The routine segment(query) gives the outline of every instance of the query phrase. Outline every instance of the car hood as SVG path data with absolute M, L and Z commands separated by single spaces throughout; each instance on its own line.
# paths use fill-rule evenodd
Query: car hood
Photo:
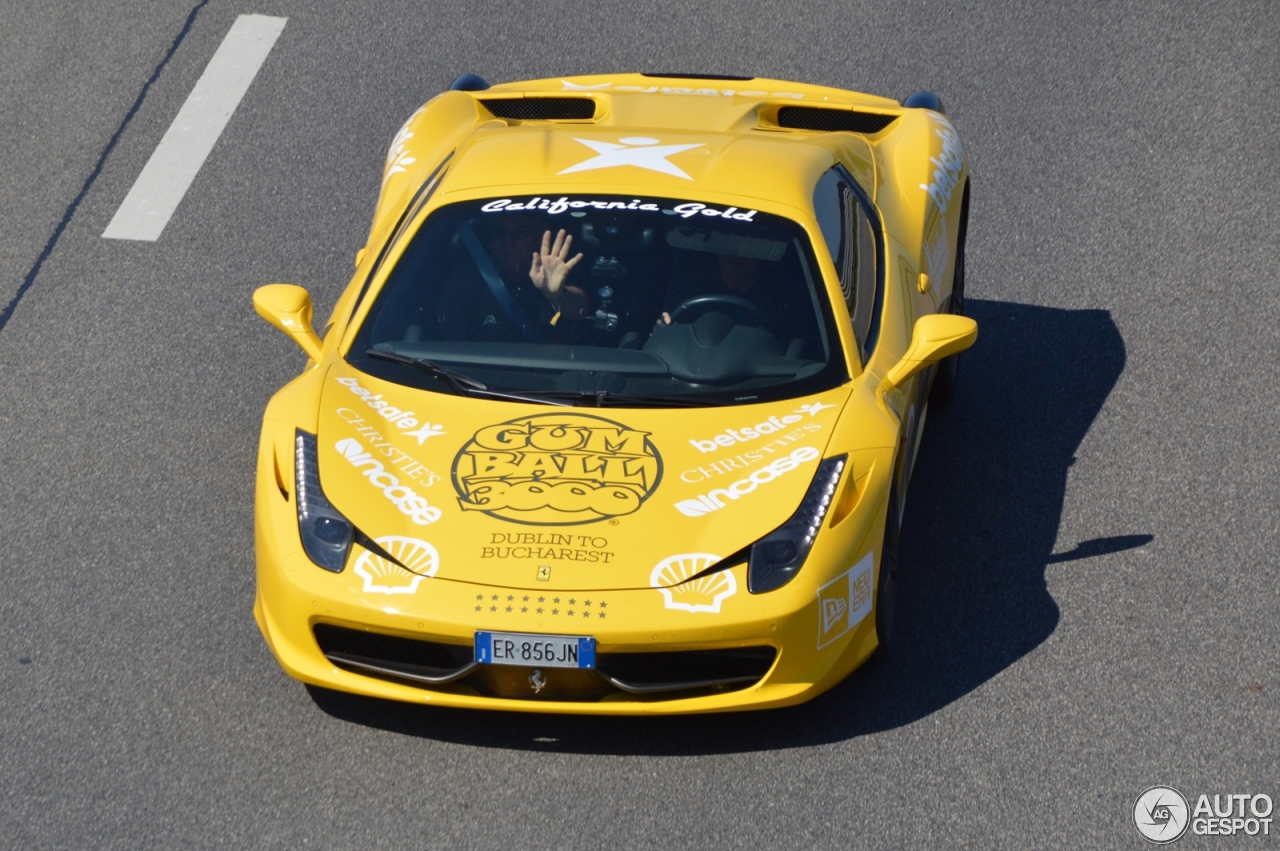
M 601 590 L 651 587 L 650 577 L 673 558 L 689 564 L 728 556 L 785 522 L 797 507 L 810 484 L 848 392 L 844 387 L 807 397 L 755 405 L 689 409 L 564 408 L 463 397 L 408 388 L 356 371 L 344 362 L 329 372 L 322 392 L 317 434 L 321 485 L 328 499 L 364 533 L 389 550 L 431 554 L 429 568 L 436 577 L 486 584 L 554 590 Z

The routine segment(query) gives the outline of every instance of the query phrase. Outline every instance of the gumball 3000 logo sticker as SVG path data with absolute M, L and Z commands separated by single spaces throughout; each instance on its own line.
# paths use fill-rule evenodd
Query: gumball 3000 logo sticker
M 535 525 L 566 525 L 588 523 L 633 513 L 659 485 L 662 473 L 662 461 L 647 432 L 634 430 L 613 421 L 588 415 L 548 414 L 525 417 L 480 429 L 459 452 L 453 464 L 452 476 L 462 510 L 479 511 L 500 519 Z

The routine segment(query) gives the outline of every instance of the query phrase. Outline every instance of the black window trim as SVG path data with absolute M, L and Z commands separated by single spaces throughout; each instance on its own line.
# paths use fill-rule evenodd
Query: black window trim
M 861 359 L 861 364 L 864 370 L 879 341 L 885 298 L 886 271 L 885 266 L 885 243 L 881 215 L 866 192 L 841 162 L 832 167 L 850 186 L 860 203 L 870 223 L 875 237 L 876 253 L 876 288 L 872 311 L 872 317 L 865 341 L 859 341 L 859 352 Z
M 347 321 L 348 328 L 356 315 L 362 302 L 370 287 L 373 280 L 380 270 L 390 250 L 400 239 L 409 223 L 429 200 L 438 186 L 443 181 L 444 171 L 454 152 L 450 152 L 424 181 L 405 208 L 392 231 L 392 234 L 383 245 L 355 300 Z

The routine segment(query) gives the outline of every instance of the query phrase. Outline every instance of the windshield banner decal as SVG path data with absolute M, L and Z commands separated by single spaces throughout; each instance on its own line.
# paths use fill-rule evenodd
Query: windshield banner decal
M 556 199 L 535 196 L 526 201 L 508 198 L 496 199 L 486 203 L 479 209 L 484 213 L 507 212 L 541 212 L 550 215 L 558 215 L 565 212 L 589 209 L 638 211 L 679 216 L 686 219 L 698 215 L 751 222 L 759 211 L 736 208 L 719 209 L 697 202 L 682 202 L 666 208 L 656 201 L 632 198 L 628 201 L 612 199 L 560 197 Z

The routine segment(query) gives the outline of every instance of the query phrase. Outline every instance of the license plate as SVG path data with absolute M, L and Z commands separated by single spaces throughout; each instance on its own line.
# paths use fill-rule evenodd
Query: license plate
M 475 636 L 475 661 L 482 664 L 594 669 L 595 665 L 595 639 L 590 637 L 476 631 Z

